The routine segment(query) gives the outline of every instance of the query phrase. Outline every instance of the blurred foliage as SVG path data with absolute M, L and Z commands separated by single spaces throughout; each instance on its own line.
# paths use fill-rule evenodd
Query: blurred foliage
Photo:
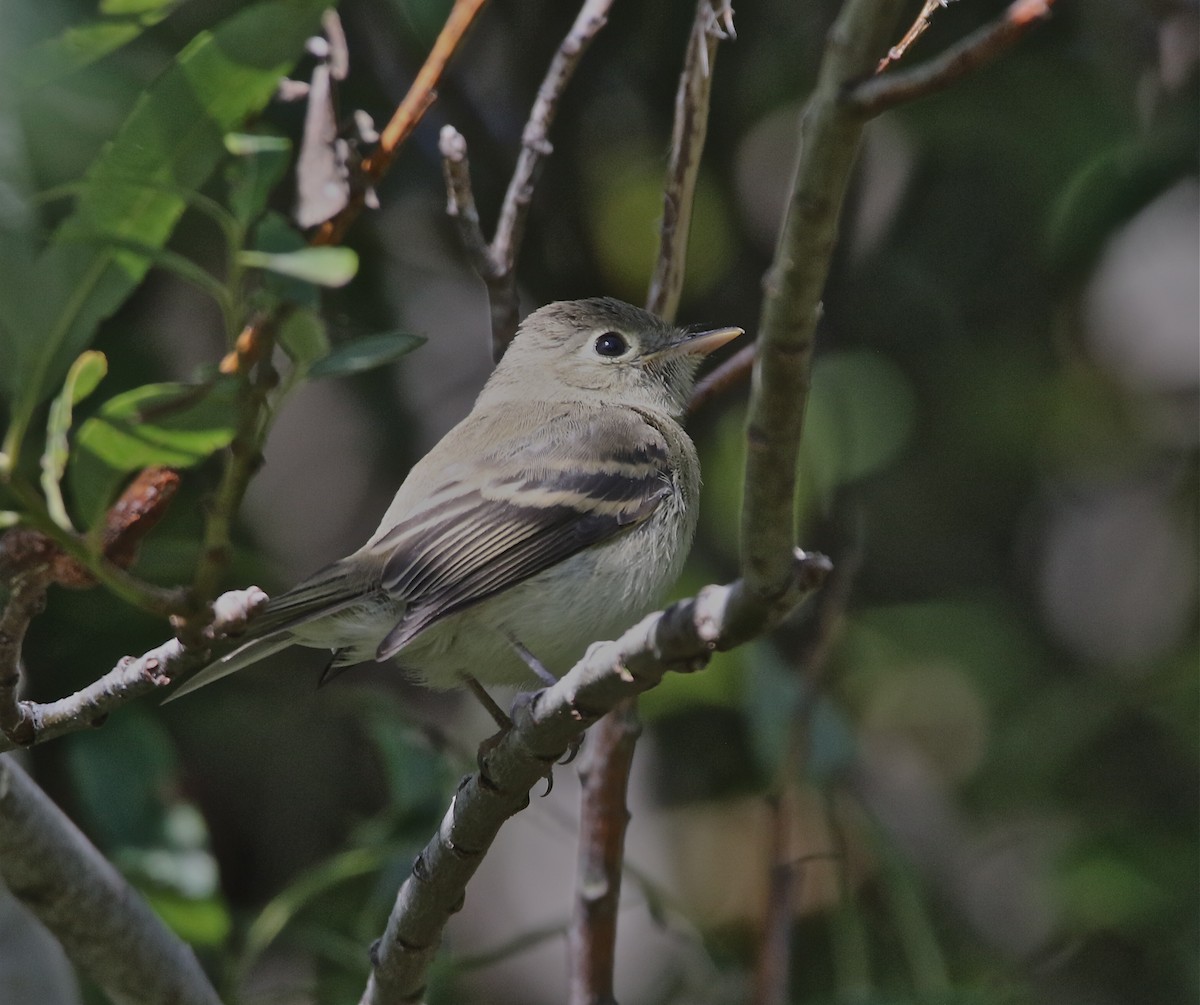
M 622 925 L 667 941 L 651 963 L 624 971 L 623 1003 L 747 1002 L 772 851 L 766 793 L 801 808 L 787 847 L 796 870 L 793 1002 L 1186 1003 L 1197 999 L 1200 655 L 1197 619 L 1197 122 L 1194 3 L 1064 2 L 1010 54 L 944 93 L 890 114 L 869 128 L 825 297 L 797 494 L 799 540 L 857 568 L 842 602 L 646 695 L 653 805 L 637 810 L 672 842 L 629 858 L 677 865 L 631 878 Z M 530 101 L 575 8 L 546 2 L 491 5 L 439 89 L 439 100 L 379 190 L 382 211 L 353 230 L 347 248 L 312 250 L 290 219 L 303 106 L 272 101 L 280 73 L 306 78 L 323 2 L 193 3 L 58 1 L 8 6 L 0 42 L 0 385 L 7 417 L 3 451 L 52 526 L 90 528 L 127 473 L 148 462 L 189 466 L 178 501 L 145 546 L 137 572 L 164 585 L 191 581 L 205 508 L 238 417 L 215 366 L 248 316 L 286 304 L 266 466 L 245 510 L 226 584 L 280 586 L 279 567 L 310 569 L 361 542 L 418 450 L 458 418 L 482 377 L 488 312 L 442 213 L 436 130 L 450 121 L 467 136 L 481 216 L 491 221 L 511 169 Z M 34 750 L 37 777 L 200 954 L 233 1000 L 355 1001 L 393 895 L 479 741 L 454 699 L 425 694 L 377 667 L 313 694 L 319 659 L 299 657 L 169 706 L 128 707 L 100 729 Z M 651 268 L 674 90 L 693 4 L 617 4 L 562 103 L 520 267 L 523 306 L 604 292 L 640 301 Z M 837 3 L 765 1 L 738 11 L 738 41 L 721 45 L 681 319 L 753 327 L 795 151 L 796 120 Z M 570 911 L 570 879 L 537 862 L 540 885 L 505 893 L 550 898 L 549 923 L 520 926 L 512 904 L 469 902 L 489 934 L 452 930 L 429 1000 L 500 1003 L 562 1000 L 521 965 L 563 955 L 557 922 Z M 160 642 L 167 627 L 98 592 L 53 595 L 26 648 L 29 696 L 45 701 L 80 688 L 123 656 Z M 387 117 L 444 19 L 449 0 L 350 0 L 341 8 L 352 62 L 338 109 Z M 735 390 L 692 421 L 706 472 L 700 538 L 679 594 L 736 574 L 744 393 Z M 1003 0 L 941 10 L 906 62 L 919 61 L 1000 12 Z M 30 503 L 0 489 L 0 510 L 26 513 Z M 1159 211 L 1180 193 L 1190 216 Z

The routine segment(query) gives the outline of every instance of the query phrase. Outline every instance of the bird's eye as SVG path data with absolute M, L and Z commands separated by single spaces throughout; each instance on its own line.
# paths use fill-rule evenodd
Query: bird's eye
M 600 355 L 606 357 L 617 357 L 625 353 L 628 348 L 627 342 L 619 333 L 610 331 L 599 336 L 595 343 L 595 351 Z

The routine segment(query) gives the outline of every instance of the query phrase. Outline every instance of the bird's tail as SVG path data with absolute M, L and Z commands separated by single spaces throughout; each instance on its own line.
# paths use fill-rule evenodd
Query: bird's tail
M 184 682 L 166 701 L 170 701 L 257 662 L 295 643 L 295 630 L 330 615 L 335 615 L 360 602 L 369 589 L 360 571 L 344 561 L 327 567 L 294 588 L 268 601 L 264 610 L 249 622 L 247 639 Z

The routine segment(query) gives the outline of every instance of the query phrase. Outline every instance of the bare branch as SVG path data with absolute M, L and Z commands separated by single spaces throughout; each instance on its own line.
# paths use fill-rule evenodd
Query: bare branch
M 21 650 L 25 634 L 32 619 L 44 608 L 48 576 L 47 568 L 44 566 L 27 571 L 12 582 L 10 592 L 0 619 L 0 733 L 17 743 L 28 742 L 24 739 L 30 732 L 25 711 L 18 698 L 21 679 Z
M 614 1001 L 614 978 L 617 918 L 623 869 L 625 835 L 630 816 L 626 802 L 629 774 L 641 729 L 635 698 L 624 699 L 594 727 L 590 737 L 585 763 L 580 767 L 582 794 L 575 909 L 568 937 L 569 1005 L 607 1005 Z
M 522 135 L 522 148 L 502 205 L 493 243 L 494 255 L 512 270 L 523 239 L 526 220 L 538 171 L 543 161 L 552 151 L 549 135 L 561 97 L 587 48 L 606 23 L 612 0 L 585 0 L 571 28 L 556 52 L 540 86 Z
M 902 58 L 909 48 L 930 26 L 933 15 L 937 10 L 948 6 L 951 0 L 925 0 L 921 10 L 912 24 L 898 43 L 890 48 L 885 57 L 881 59 L 876 68 L 875 72 L 880 73 L 892 63 Z
M 318 230 L 311 242 L 315 245 L 338 244 L 363 207 L 366 191 L 386 173 L 400 146 L 406 141 L 436 97 L 435 90 L 451 58 L 459 47 L 487 0 L 456 0 L 454 5 L 430 52 L 405 96 L 380 134 L 378 146 L 361 164 L 361 178 L 355 185 L 348 205 Z
M 435 90 L 451 58 L 462 42 L 487 0 L 455 0 L 455 4 L 423 65 L 380 136 L 377 149 L 360 165 L 361 176 L 353 182 L 349 200 L 343 209 L 314 232 L 309 242 L 313 247 L 339 244 L 366 203 L 367 194 L 386 173 L 400 147 L 412 133 L 436 98 Z M 237 337 L 235 345 L 220 362 L 220 372 L 226 374 L 244 373 L 265 355 L 266 337 L 272 316 L 264 313 L 252 318 Z
M 765 294 L 753 376 L 747 430 L 747 456 L 741 524 L 741 569 L 748 588 L 766 598 L 787 587 L 789 556 L 793 542 L 796 463 L 808 394 L 815 331 L 844 194 L 864 122 L 841 101 L 847 85 L 869 74 L 903 6 L 903 0 L 848 0 L 829 33 L 817 84 L 802 119 L 800 155 L 773 265 L 764 280 Z
M 751 342 L 743 347 L 697 382 L 687 406 L 688 415 L 693 414 L 701 409 L 711 401 L 747 378 L 752 370 L 757 350 L 757 343 Z
M 1015 0 L 1000 18 L 973 33 L 932 60 L 909 70 L 866 79 L 854 86 L 845 96 L 846 103 L 854 112 L 869 118 L 898 105 L 943 90 L 967 74 L 999 57 L 1016 43 L 1035 24 L 1050 16 L 1053 0 Z
M 635 697 L 621 702 L 593 731 L 586 769 L 580 769 L 583 782 L 576 903 L 569 935 L 569 994 L 572 1005 L 605 1005 L 613 1000 L 616 932 L 623 867 L 625 834 L 629 816 L 626 806 L 626 792 L 640 728 Z M 682 289 L 695 188 L 707 129 L 713 69 L 718 41 L 734 37 L 732 8 L 723 0 L 698 0 L 677 90 L 670 157 L 666 175 L 659 250 L 647 297 L 647 309 L 670 321 L 675 318 Z
M 0 879 L 56 936 L 74 965 L 103 988 L 116 1001 L 138 1005 L 220 1005 L 220 1001 L 189 947 L 167 929 L 143 899 L 9 756 L 0 758 Z
M 448 214 L 455 219 L 472 263 L 487 286 L 491 311 L 493 358 L 498 362 L 515 333 L 519 318 L 515 276 L 516 261 L 523 239 L 528 212 L 540 167 L 552 150 L 548 137 L 562 94 L 588 46 L 605 24 L 613 0 L 585 0 L 575 20 L 556 53 L 541 84 L 522 134 L 522 148 L 503 201 L 493 240 L 488 244 L 480 229 L 467 166 L 465 137 L 449 126 L 443 129 L 440 143 L 448 192 Z
M 260 356 L 253 373 L 240 373 L 236 401 L 237 417 L 234 438 L 229 448 L 219 484 L 207 510 L 201 551 L 196 566 L 186 608 L 175 620 L 176 630 L 185 644 L 193 646 L 200 644 L 204 632 L 212 621 L 210 602 L 218 590 L 221 578 L 229 562 L 233 524 L 252 477 L 261 466 L 263 445 L 268 429 L 268 396 L 279 380 L 270 356 L 282 314 L 278 314 L 262 322 L 258 332 L 258 348 Z
M 669 321 L 674 320 L 682 289 L 695 188 L 706 135 L 713 69 L 719 41 L 735 37 L 732 21 L 733 9 L 726 0 L 699 0 L 677 90 L 670 156 L 665 186 L 659 250 L 647 300 L 647 309 Z
M 212 604 L 214 617 L 197 647 L 186 647 L 177 639 L 172 639 L 135 659 L 126 658 L 106 674 L 74 694 L 49 703 L 19 702 L 21 728 L 15 736 L 0 737 L 0 751 L 10 750 L 17 746 L 27 746 L 100 725 L 111 711 L 144 694 L 162 689 L 180 674 L 210 660 L 210 644 L 226 636 L 237 634 L 244 626 L 247 619 L 267 601 L 267 595 L 254 586 L 246 590 L 225 593 Z
M 481 769 L 463 780 L 438 831 L 414 863 L 412 874 L 400 889 L 383 937 L 372 952 L 373 972 L 361 1002 L 370 1005 L 419 1000 L 446 921 L 461 905 L 467 883 L 481 862 L 503 822 L 527 805 L 530 791 L 588 726 L 625 699 L 656 685 L 668 670 L 687 672 L 703 667 L 712 651 L 732 648 L 777 622 L 825 578 L 831 566 L 824 556 L 796 551 L 789 564 L 791 584 L 769 603 L 748 591 L 743 583 L 708 587 L 697 596 L 650 615 L 615 641 L 593 645 L 583 659 L 553 686 L 519 699 L 513 713 L 514 726 L 481 756 Z

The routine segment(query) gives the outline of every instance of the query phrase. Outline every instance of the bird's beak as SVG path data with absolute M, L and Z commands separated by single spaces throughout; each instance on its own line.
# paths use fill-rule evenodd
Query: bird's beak
M 724 327 L 696 333 L 682 333 L 678 340 L 653 355 L 658 358 L 688 355 L 707 355 L 745 333 L 740 327 Z

